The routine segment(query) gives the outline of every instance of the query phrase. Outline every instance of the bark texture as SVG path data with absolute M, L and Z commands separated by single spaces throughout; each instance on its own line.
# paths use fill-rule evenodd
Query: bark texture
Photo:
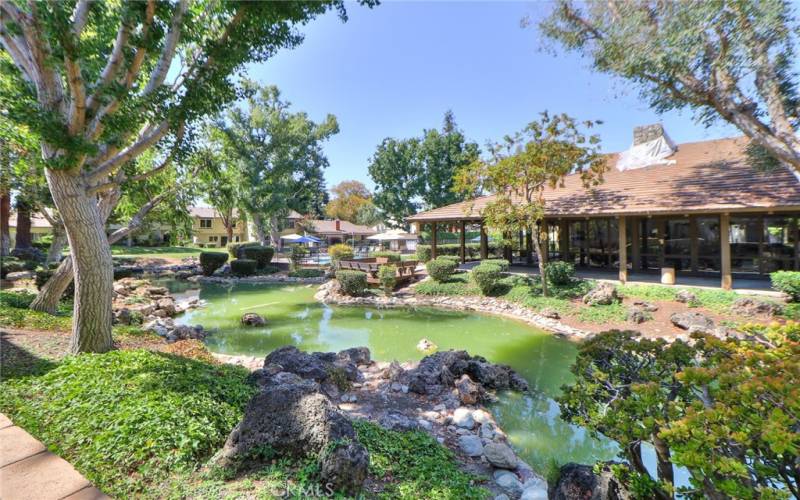
M 31 248 L 32 244 L 31 221 L 31 212 L 29 204 L 23 200 L 19 199 L 17 203 L 16 232 L 15 245 L 15 249 L 26 249 Z
M 59 223 L 53 225 L 53 238 L 46 257 L 46 264 L 60 262 L 64 248 L 68 243 L 67 235 L 63 224 Z
M 29 308 L 33 310 L 50 314 L 56 314 L 58 304 L 62 296 L 73 280 L 73 269 L 71 256 L 68 256 L 63 259 L 58 267 L 48 281 L 44 285 L 30 305 Z
M 0 193 L 0 256 L 8 256 L 10 251 L 10 193 L 7 191 Z

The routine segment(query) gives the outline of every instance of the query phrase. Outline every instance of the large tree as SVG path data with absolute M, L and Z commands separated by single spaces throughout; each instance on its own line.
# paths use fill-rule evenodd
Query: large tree
M 48 185 L 67 232 L 75 275 L 75 296 L 71 352 L 111 350 L 112 258 L 105 227 L 109 205 L 122 182 L 130 181 L 120 168 L 155 145 L 171 147 L 152 172 L 160 172 L 181 155 L 187 125 L 238 97 L 229 77 L 247 64 L 265 59 L 281 48 L 294 46 L 302 40 L 292 26 L 305 22 L 335 5 L 344 14 L 340 0 L 283 2 L 179 1 L 99 2 L 80 0 L 47 3 L 12 1 L 0 2 L 0 38 L 4 50 L 14 60 L 15 72 L 3 71 L 0 77 L 13 83 L 1 85 L 0 106 L 7 119 L 26 127 L 38 136 Z M 35 108 L 16 98 L 20 92 L 36 95 Z
M 523 231 L 534 234 L 532 240 L 538 257 L 543 294 L 547 295 L 547 279 L 545 262 L 541 239 L 548 236 L 540 230 L 545 208 L 544 190 L 562 185 L 566 176 L 578 172 L 585 186 L 595 185 L 601 181 L 606 163 L 599 153 L 599 136 L 585 134 L 581 129 L 593 127 L 597 122 L 579 122 L 564 114 L 551 115 L 545 112 L 539 120 L 531 122 L 524 130 L 511 136 L 506 136 L 503 141 L 491 146 L 491 159 L 487 161 L 477 160 L 459 170 L 456 176 L 456 187 L 471 196 L 487 192 L 497 195 L 483 210 L 482 214 L 488 225 L 508 237 L 509 244 L 513 238 L 508 236 Z
M 328 114 L 323 122 L 316 123 L 303 112 L 290 112 L 290 102 L 282 100 L 278 88 L 273 86 L 261 86 L 251 81 L 245 81 L 244 88 L 247 95 L 243 106 L 232 106 L 222 119 L 217 120 L 215 126 L 222 139 L 220 146 L 231 169 L 237 192 L 238 206 L 242 208 L 253 223 L 259 241 L 264 244 L 278 245 L 279 219 L 303 200 L 308 200 L 308 190 L 318 188 L 324 170 L 329 164 L 321 145 L 340 130 L 335 116 Z
M 796 4 L 782 0 L 750 1 L 723 0 L 680 2 L 617 0 L 605 2 L 577 2 L 561 0 L 550 15 L 538 25 L 544 35 L 565 47 L 589 58 L 596 70 L 615 75 L 635 84 L 656 111 L 665 112 L 674 109 L 689 109 L 695 112 L 698 120 L 708 125 L 720 119 L 734 125 L 752 140 L 754 157 L 763 157 L 765 153 L 800 172 L 800 97 L 798 93 L 797 55 L 796 50 L 800 28 L 796 15 Z
M 391 218 L 394 225 L 403 225 L 405 217 L 412 215 L 421 207 L 427 209 L 435 208 L 464 200 L 463 194 L 454 189 L 453 177 L 458 169 L 477 160 L 481 151 L 476 143 L 467 141 L 463 133 L 457 126 L 452 111 L 446 111 L 441 129 L 424 130 L 421 137 L 403 140 L 385 139 L 379 146 L 370 161 L 369 173 L 376 185 L 375 204 Z
M 356 222 L 359 211 L 364 207 L 372 204 L 372 195 L 368 188 L 361 182 L 356 180 L 347 180 L 339 183 L 331 188 L 332 198 L 325 208 L 325 212 L 327 216 L 335 219 L 340 219 L 352 222 Z

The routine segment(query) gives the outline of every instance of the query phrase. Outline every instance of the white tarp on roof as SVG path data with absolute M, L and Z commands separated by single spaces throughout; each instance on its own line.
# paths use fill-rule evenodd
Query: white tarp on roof
M 654 165 L 670 165 L 675 163 L 675 160 L 667 160 L 677 149 L 675 145 L 665 133 L 663 135 L 653 140 L 637 145 L 632 146 L 627 150 L 620 153 L 616 166 L 619 171 L 623 171 L 636 169 Z

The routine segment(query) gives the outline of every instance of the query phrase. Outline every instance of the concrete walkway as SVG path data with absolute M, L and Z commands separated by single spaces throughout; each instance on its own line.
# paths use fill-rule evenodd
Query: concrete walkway
M 15 426 L 9 418 L 0 413 L 0 500 L 97 500 L 110 498 L 97 489 L 67 462 L 56 455 L 48 451 L 44 445 L 18 426 Z

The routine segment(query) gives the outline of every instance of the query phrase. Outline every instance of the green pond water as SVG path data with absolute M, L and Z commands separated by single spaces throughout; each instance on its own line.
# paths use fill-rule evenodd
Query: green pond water
M 491 409 L 519 454 L 538 471 L 544 472 L 551 461 L 588 463 L 616 456 L 616 446 L 612 441 L 592 439 L 585 430 L 565 423 L 559 417 L 558 408 L 552 398 L 558 394 L 560 386 L 571 381 L 569 368 L 577 352 L 574 344 L 518 322 L 491 316 L 426 309 L 381 310 L 361 307 L 331 307 L 317 303 L 313 298 L 316 286 L 239 285 L 231 287 L 204 284 L 200 290 L 188 290 L 179 283 L 169 284 L 174 293 L 197 294 L 209 303 L 207 307 L 187 313 L 178 320 L 185 324 L 198 324 L 218 330 L 206 340 L 211 351 L 229 354 L 265 355 L 279 346 L 291 344 L 308 351 L 336 351 L 355 346 L 368 346 L 375 360 L 417 360 L 425 355 L 415 348 L 420 339 L 428 338 L 441 349 L 461 349 L 484 356 L 491 361 L 510 365 L 528 380 L 532 389 L 530 396 L 511 393 L 500 394 L 500 401 Z M 255 312 L 266 318 L 269 324 L 262 328 L 241 328 L 238 320 L 245 312 Z

